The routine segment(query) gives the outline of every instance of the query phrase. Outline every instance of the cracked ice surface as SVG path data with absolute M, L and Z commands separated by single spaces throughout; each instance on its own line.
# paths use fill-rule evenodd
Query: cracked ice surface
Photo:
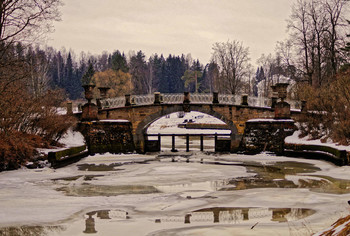
M 48 168 L 32 170 L 25 169 L 0 173 L 0 227 L 31 225 L 47 226 L 52 225 L 63 225 L 65 230 L 57 232 L 49 232 L 48 235 L 84 235 L 86 213 L 101 210 L 128 212 L 130 219 L 119 219 L 102 220 L 94 216 L 97 231 L 97 235 L 237 235 L 287 235 L 291 234 L 309 235 L 328 227 L 340 217 L 347 215 L 349 210 L 347 202 L 350 198 L 350 194 L 333 194 L 311 191 L 307 188 L 254 188 L 229 191 L 218 191 L 223 187 L 235 187 L 230 185 L 229 180 L 238 177 L 253 177 L 256 173 L 248 172 L 243 163 L 251 165 L 257 163 L 268 166 L 278 162 L 287 161 L 311 163 L 321 170 L 311 174 L 305 173 L 285 176 L 295 182 L 301 179 L 317 180 L 323 176 L 350 180 L 350 167 L 338 167 L 322 161 L 278 157 L 265 154 L 247 156 L 231 154 L 218 156 L 202 154 L 198 152 L 189 157 L 189 163 L 180 155 L 175 157 L 176 162 L 172 162 L 170 158 L 160 158 L 150 155 L 113 155 L 109 154 L 90 156 L 75 164 L 56 170 Z M 279 223 L 264 219 L 255 219 L 247 221 L 218 223 L 200 221 L 184 224 L 183 218 L 187 213 L 206 208 L 212 207 L 265 209 L 274 208 L 305 208 L 314 210 L 316 213 L 299 220 Z M 78 166 L 84 164 L 107 165 L 118 164 L 113 171 L 93 171 L 79 170 Z M 87 187 L 98 194 L 91 196 L 84 196 Z M 154 223 L 159 218 L 162 223 Z M 146 189 L 151 192 L 140 193 Z M 57 191 L 61 188 L 69 191 Z M 256 227 L 250 228 L 257 223 Z

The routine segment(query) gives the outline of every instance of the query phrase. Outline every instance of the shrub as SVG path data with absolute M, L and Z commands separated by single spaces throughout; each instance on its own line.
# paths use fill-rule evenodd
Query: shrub
M 16 169 L 27 161 L 35 158 L 37 153 L 36 148 L 48 147 L 56 144 L 63 134 L 74 124 L 76 120 L 73 116 L 69 116 L 57 114 L 57 107 L 62 101 L 62 95 L 60 91 L 49 91 L 38 98 L 33 96 L 28 92 L 26 85 L 19 81 L 8 85 L 3 93 L 0 102 L 0 171 L 10 169 Z
M 309 111 L 306 119 L 302 121 L 301 128 L 303 135 L 309 135 L 315 139 L 324 138 L 322 139 L 330 138 L 335 142 L 346 145 L 350 145 L 350 119 L 349 121 L 350 113 L 350 70 L 338 74 L 336 78 L 330 83 L 321 87 L 316 89 L 310 86 L 303 86 L 299 91 L 301 97 L 308 102 L 308 107 Z

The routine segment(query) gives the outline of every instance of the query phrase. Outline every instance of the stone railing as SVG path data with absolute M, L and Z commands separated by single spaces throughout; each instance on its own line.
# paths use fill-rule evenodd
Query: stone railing
M 103 99 L 101 100 L 101 104 L 103 108 L 113 108 L 125 106 L 125 97 L 117 97 L 115 98 L 111 98 Z
M 170 94 L 166 94 L 154 93 L 156 94 L 138 95 L 126 95 L 123 97 L 109 98 L 100 100 L 102 108 L 114 108 L 133 105 L 137 105 L 164 104 L 180 104 L 184 102 L 184 94 L 178 93 Z M 261 97 L 256 97 L 244 95 L 220 94 L 215 93 L 211 94 L 194 93 L 190 95 L 190 102 L 196 104 L 208 104 L 212 103 L 230 105 L 247 105 L 255 107 L 271 107 L 272 102 L 271 98 Z M 301 109 L 301 102 L 297 101 L 287 101 L 293 109 Z
M 170 104 L 175 104 L 182 103 L 184 99 L 184 94 L 179 93 L 175 93 L 173 94 L 163 94 L 163 103 Z
M 133 95 L 131 98 L 131 104 L 134 105 L 146 105 L 153 104 L 154 102 L 154 96 L 153 94 L 150 94 L 146 95 Z

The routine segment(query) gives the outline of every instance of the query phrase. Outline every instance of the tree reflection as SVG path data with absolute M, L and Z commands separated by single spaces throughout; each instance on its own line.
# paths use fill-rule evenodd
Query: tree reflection
M 46 236 L 53 232 L 57 232 L 64 231 L 66 227 L 60 226 L 21 226 L 19 227 L 5 227 L 0 229 L 0 235 L 5 236 L 14 236 L 12 235 L 21 236 L 26 236 L 30 235 L 41 236 Z

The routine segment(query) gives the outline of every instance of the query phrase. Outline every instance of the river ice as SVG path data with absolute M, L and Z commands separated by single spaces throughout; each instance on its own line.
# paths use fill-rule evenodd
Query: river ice
M 162 152 L 158 155 L 115 155 L 109 154 L 90 156 L 72 165 L 55 170 L 50 168 L 36 169 L 23 169 L 0 173 L 0 235 L 50 235 L 64 236 L 93 234 L 98 235 L 219 235 L 311 235 L 327 228 L 339 218 L 349 214 L 350 186 L 350 166 L 338 167 L 330 163 L 322 161 L 276 156 L 265 153 L 249 156 L 234 154 L 220 155 L 204 153 L 192 148 L 196 140 L 192 140 L 191 153 L 181 152 L 171 154 Z M 220 123 L 204 115 L 191 112 L 180 118 L 174 113 L 167 118 L 158 120 L 149 128 L 149 133 L 170 133 L 183 132 L 176 124 L 191 119 L 195 122 Z M 84 142 L 80 134 L 67 136 L 62 142 L 73 145 L 80 145 Z M 217 132 L 230 133 L 224 130 L 192 130 L 191 133 L 213 133 Z M 162 140 L 166 150 L 171 148 L 171 140 Z M 177 145 L 184 145 L 179 138 Z M 209 147 L 213 150 L 213 143 L 209 143 Z M 297 135 L 290 140 L 298 140 Z
M 334 194 L 311 191 L 307 188 L 255 188 L 227 191 L 218 191 L 223 187 L 230 187 L 229 179 L 240 177 L 252 177 L 256 173 L 249 173 L 242 163 L 257 163 L 268 166 L 276 162 L 291 162 L 310 163 L 321 169 L 311 175 L 316 176 L 328 176 L 350 180 L 350 167 L 338 167 L 326 162 L 320 161 L 281 157 L 265 154 L 250 156 L 232 154 L 219 156 L 194 153 L 188 159 L 178 155 L 173 163 L 171 158 L 161 158 L 150 155 L 113 155 L 109 154 L 90 156 L 75 164 L 56 170 L 48 168 L 32 170 L 25 169 L 0 173 L 0 227 L 6 232 L 9 227 L 30 226 L 43 226 L 47 235 L 84 235 L 88 213 L 104 210 L 109 212 L 109 219 L 103 219 L 96 214 L 92 215 L 97 235 L 266 235 L 310 235 L 330 226 L 337 219 L 350 213 L 347 202 L 350 198 L 350 194 Z M 274 208 L 285 209 L 310 209 L 316 212 L 301 219 L 289 219 L 285 222 L 271 221 Z M 264 217 L 243 220 L 242 216 L 232 219 L 232 212 L 242 212 L 242 208 L 265 215 Z M 114 171 L 95 171 L 79 170 L 79 166 L 84 165 L 115 165 Z M 205 212 L 200 214 L 197 210 L 216 207 L 226 208 L 220 212 L 221 221 L 214 223 L 210 219 L 212 213 Z M 286 178 L 308 179 L 308 172 Z M 184 224 L 184 216 L 191 212 L 191 224 Z M 83 191 L 87 186 L 97 194 L 89 196 Z M 63 229 L 51 231 L 49 226 L 62 226 Z M 199 214 L 207 220 L 196 220 Z M 140 193 L 140 185 L 142 191 L 149 190 L 149 193 Z M 231 214 L 228 221 L 224 214 Z M 104 193 L 111 193 L 108 197 Z M 154 223 L 158 219 L 161 223 Z M 337 170 L 341 172 L 341 177 Z

